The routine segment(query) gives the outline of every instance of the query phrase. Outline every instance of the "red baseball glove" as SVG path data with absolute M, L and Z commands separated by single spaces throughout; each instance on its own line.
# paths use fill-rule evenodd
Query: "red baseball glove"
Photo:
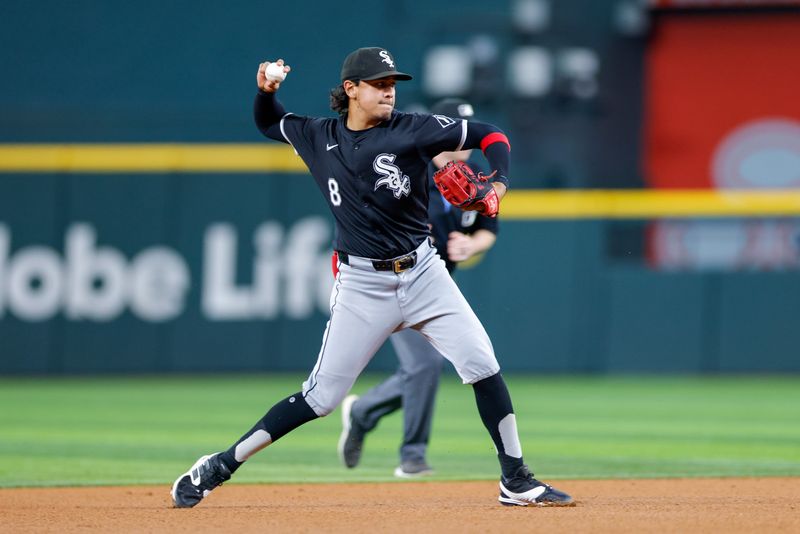
M 433 177 L 436 186 L 447 201 L 462 210 L 475 211 L 490 217 L 495 217 L 499 209 L 499 200 L 492 184 L 489 180 L 494 174 L 487 176 L 476 174 L 465 162 L 448 162 L 446 166 L 436 171 Z

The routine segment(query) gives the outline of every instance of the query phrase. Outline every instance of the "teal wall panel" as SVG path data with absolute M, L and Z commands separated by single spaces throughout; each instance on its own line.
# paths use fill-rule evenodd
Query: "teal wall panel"
M 59 205 L 59 200 L 63 194 L 64 180 L 56 175 L 39 175 L 34 177 L 24 176 L 3 177 L 0 191 L 0 370 L 29 373 L 46 372 L 54 368 L 53 351 L 60 341 L 61 325 L 58 320 L 50 321 L 47 311 L 51 306 L 45 302 L 19 317 L 10 312 L 14 298 L 10 293 L 10 258 L 14 256 L 52 253 L 26 246 L 32 242 L 52 242 L 60 238 L 64 215 Z
M 0 222 L 6 249 L 0 257 L 0 371 L 7 373 L 164 372 L 238 370 L 309 370 L 316 360 L 328 313 L 332 224 L 319 191 L 309 176 L 185 176 L 73 176 L 65 181 L 39 175 L 0 181 L 0 195 L 8 208 Z M 458 271 L 456 278 L 492 338 L 500 363 L 506 372 L 659 372 L 798 371 L 797 355 L 800 278 L 797 272 L 724 273 L 656 271 L 640 261 L 621 260 L 608 254 L 608 223 L 601 221 L 504 221 L 497 244 L 476 266 Z M 9 273 L 20 272 L 31 250 L 38 253 L 38 265 L 55 265 L 63 288 L 56 301 L 34 318 L 26 306 L 37 303 L 46 282 L 33 275 L 22 285 Z M 397 365 L 390 348 L 384 346 L 368 369 L 390 371 Z M 122 269 L 123 287 L 114 299 L 108 296 L 119 283 L 107 270 Z M 31 204 L 30 211 L 15 209 L 15 200 Z
M 756 371 L 763 372 L 800 371 L 800 276 L 795 272 L 778 273 L 767 275 L 755 273 L 742 273 L 721 275 L 718 299 L 719 306 L 717 324 L 714 330 L 719 348 L 717 353 L 719 369 L 744 372 Z
M 0 371 L 6 373 L 165 372 L 237 370 L 309 370 L 315 362 L 328 314 L 332 223 L 323 198 L 310 176 L 209 175 L 96 175 L 7 177 L 0 181 Z M 456 278 L 492 338 L 501 366 L 507 372 L 769 372 L 798 371 L 800 276 L 797 272 L 728 273 L 655 271 L 644 262 L 609 253 L 609 223 L 601 221 L 504 221 L 497 244 L 476 266 L 458 271 Z M 390 371 L 397 365 L 390 348 L 383 347 L 368 369 Z
M 58 352 L 59 334 L 59 327 L 53 322 L 47 324 L 23 322 L 15 318 L 6 316 L 0 322 L 0 373 L 12 373 L 33 374 L 58 372 L 59 363 L 53 361 L 53 354 Z
M 608 329 L 606 336 L 605 369 L 609 371 L 646 372 L 703 372 L 705 342 L 706 312 L 704 294 L 704 277 L 695 274 L 661 273 L 642 269 L 619 268 L 607 276 L 609 286 Z
M 559 224 L 569 224 L 573 229 L 574 236 L 570 253 L 572 257 L 571 279 L 564 291 L 572 304 L 572 311 L 568 320 L 570 351 L 569 368 L 573 370 L 592 372 L 603 370 L 602 349 L 607 333 L 608 284 L 605 278 L 608 266 L 605 251 L 605 225 L 593 220 Z
M 568 294 L 572 274 L 574 231 L 571 225 L 548 223 L 533 225 L 503 224 L 498 241 L 485 262 L 471 270 L 459 272 L 456 277 L 464 289 L 465 294 L 486 326 L 502 367 L 507 370 L 533 369 L 543 371 L 563 371 L 569 368 L 571 303 Z
M 306 175 L 140 174 L 76 175 L 0 174 L 0 373 L 165 372 L 233 370 L 307 370 L 314 365 L 326 320 L 331 218 L 313 181 Z M 493 38 L 502 57 L 528 40 L 512 31 L 510 1 L 496 2 L 488 12 L 483 0 L 448 1 L 354 2 L 346 6 L 318 1 L 281 5 L 281 25 L 263 30 L 275 13 L 275 3 L 235 1 L 216 4 L 77 0 L 73 2 L 7 0 L 0 5 L 0 142 L 262 142 L 251 118 L 255 70 L 259 61 L 283 56 L 294 69 L 280 96 L 289 111 L 328 116 L 328 91 L 337 81 L 343 55 L 360 45 L 384 45 L 394 51 L 401 69 L 421 75 L 425 49 L 436 44 L 463 44 L 479 31 Z M 497 245 L 479 265 L 456 276 L 486 327 L 505 371 L 564 372 L 648 371 L 653 372 L 798 371 L 799 273 L 655 272 L 639 253 L 627 261 L 611 254 L 607 221 L 504 221 Z M 503 126 L 511 138 L 514 187 L 627 187 L 639 185 L 641 63 L 645 39 L 622 37 L 613 26 L 617 1 L 587 2 L 551 2 L 552 25 L 536 42 L 551 54 L 572 47 L 590 47 L 600 60 L 599 100 L 580 105 L 554 93 L 532 102 L 510 97 L 502 70 L 475 102 L 479 117 Z M 98 304 L 110 281 L 91 273 L 121 260 L 126 273 L 121 304 Z M 427 102 L 420 77 L 398 86 L 398 106 Z M 390 349 L 382 348 L 368 369 L 389 370 L 396 366 Z M 71 286 L 44 299 L 41 286 L 49 282 Z M 10 280 L 10 271 L 31 275 L 21 282 Z M 359 32 L 352 31 L 353 12 L 359 14 Z

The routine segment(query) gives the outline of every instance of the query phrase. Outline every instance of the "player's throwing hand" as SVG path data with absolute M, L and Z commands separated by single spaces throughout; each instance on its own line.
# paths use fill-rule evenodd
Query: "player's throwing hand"
M 272 93 L 276 92 L 279 88 L 281 83 L 290 71 L 291 67 L 284 64 L 284 59 L 279 59 L 273 63 L 268 61 L 260 63 L 257 75 L 257 84 L 258 88 L 265 92 Z

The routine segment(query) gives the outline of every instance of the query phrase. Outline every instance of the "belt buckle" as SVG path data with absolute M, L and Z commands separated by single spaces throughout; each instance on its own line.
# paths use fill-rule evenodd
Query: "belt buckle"
M 414 266 L 414 260 L 415 258 L 413 254 L 410 254 L 397 259 L 392 261 L 392 268 L 395 273 L 400 273 L 405 271 L 409 269 Z

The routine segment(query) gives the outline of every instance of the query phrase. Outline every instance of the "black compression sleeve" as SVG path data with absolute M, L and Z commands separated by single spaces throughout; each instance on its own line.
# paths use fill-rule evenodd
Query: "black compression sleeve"
M 503 183 L 507 188 L 509 185 L 508 173 L 509 161 L 509 152 L 508 147 L 505 143 L 499 142 L 495 142 L 486 147 L 484 154 L 490 166 L 496 173 L 492 181 Z
M 509 183 L 508 173 L 510 148 L 506 142 L 498 141 L 489 144 L 483 148 L 483 152 L 493 172 L 496 172 L 493 181 L 502 183 L 508 187 Z M 463 148 L 468 149 L 480 148 L 483 141 L 494 134 L 500 134 L 500 138 L 506 139 L 502 131 L 494 125 L 477 121 L 469 121 L 466 139 Z
M 275 126 L 278 125 L 281 119 L 286 113 L 282 105 L 277 99 L 274 93 L 269 93 L 259 90 L 256 96 L 254 104 L 254 116 L 256 124 L 261 133 L 265 136 L 286 142 L 281 136 L 276 136 Z
M 319 417 L 307 403 L 303 397 L 301 391 L 277 403 L 245 434 L 231 447 L 220 456 L 232 473 L 251 455 L 279 439 L 301 425 Z M 239 456 L 237 459 L 237 449 L 241 445 Z
M 516 429 L 516 422 L 509 392 L 501 374 L 497 374 L 474 383 L 473 387 L 480 416 L 491 437 L 495 444 L 504 477 L 511 478 L 524 463 L 521 454 L 521 447 Z M 505 435 L 503 431 L 503 421 L 513 421 L 511 425 L 512 430 L 506 425 Z

